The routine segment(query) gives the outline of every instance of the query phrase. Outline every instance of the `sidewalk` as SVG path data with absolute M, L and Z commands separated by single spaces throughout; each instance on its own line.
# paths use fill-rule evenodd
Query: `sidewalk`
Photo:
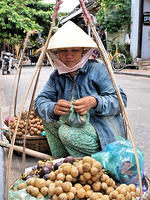
M 117 74 L 128 75 L 134 76 L 138 76 L 150 78 L 150 69 L 144 70 L 130 69 L 124 69 L 121 71 L 117 71 L 113 73 Z M 33 65 L 32 66 L 30 61 L 24 61 L 23 64 L 24 67 L 33 66 L 35 66 L 35 64 Z M 46 66 L 48 65 L 43 65 Z
M 145 77 L 150 78 L 150 70 L 143 70 L 129 69 L 124 69 L 121 71 L 115 72 L 115 74 L 129 75 L 134 76 Z

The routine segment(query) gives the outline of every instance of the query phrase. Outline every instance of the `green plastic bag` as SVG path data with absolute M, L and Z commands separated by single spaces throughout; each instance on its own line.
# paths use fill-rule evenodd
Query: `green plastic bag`
M 88 123 L 89 123 L 89 113 L 86 113 L 88 114 L 82 116 L 78 113 L 74 111 L 73 104 L 73 97 L 72 97 L 70 102 L 71 102 L 72 105 L 71 110 L 68 115 L 64 115 L 60 116 L 60 120 L 59 122 L 60 124 L 64 124 L 64 123 L 70 126 L 75 127 L 80 127 L 78 128 L 82 127 Z
M 116 180 L 117 180 L 121 183 L 129 184 L 134 183 L 132 184 L 138 185 L 139 183 L 137 168 L 136 163 L 135 156 L 132 144 L 131 142 L 122 138 L 121 140 L 116 141 L 109 144 L 101 151 L 91 155 L 91 157 L 100 162 L 105 170 Z M 142 151 L 137 147 L 137 153 L 139 161 L 141 176 L 142 177 L 143 177 L 144 167 L 144 156 Z

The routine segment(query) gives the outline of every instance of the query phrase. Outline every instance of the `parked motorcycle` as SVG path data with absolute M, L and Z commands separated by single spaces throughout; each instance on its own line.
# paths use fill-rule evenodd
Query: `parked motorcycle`
M 2 75 L 6 74 L 5 73 L 9 74 L 11 70 L 18 68 L 17 67 L 17 61 L 18 63 L 17 59 L 13 58 L 12 54 L 8 52 L 6 52 L 3 54 L 2 65 Z

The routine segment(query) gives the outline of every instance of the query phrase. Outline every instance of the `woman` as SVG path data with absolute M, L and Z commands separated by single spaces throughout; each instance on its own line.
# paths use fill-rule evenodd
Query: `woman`
M 51 75 L 42 92 L 37 97 L 35 100 L 35 113 L 42 118 L 45 131 L 52 154 L 55 157 L 64 157 L 68 155 L 71 155 L 75 157 L 80 157 L 93 154 L 104 148 L 107 144 L 116 140 L 116 136 L 124 136 L 124 128 L 117 96 L 107 71 L 103 63 L 96 63 L 89 59 L 93 51 L 97 46 L 90 36 L 89 36 L 81 29 L 72 22 L 70 20 L 58 30 L 52 37 L 49 43 L 48 50 L 53 61 L 56 67 L 56 69 Z M 120 88 L 121 95 L 126 106 L 127 99 L 125 93 Z M 74 113 L 78 120 L 75 117 L 70 124 L 68 118 Z M 75 122 L 81 122 L 78 127 Z M 85 123 L 81 124 L 85 119 Z

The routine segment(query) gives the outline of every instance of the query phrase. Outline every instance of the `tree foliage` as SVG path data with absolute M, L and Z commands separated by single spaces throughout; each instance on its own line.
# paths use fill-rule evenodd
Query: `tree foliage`
M 99 10 L 96 15 L 97 21 L 98 23 L 102 29 L 106 29 L 109 33 L 116 33 L 121 29 L 126 27 L 129 31 L 130 27 L 131 21 L 131 0 L 97 0 L 97 1 L 101 6 Z
M 27 32 L 31 30 L 37 30 L 41 32 L 42 32 L 42 37 L 46 37 L 48 33 L 51 21 L 51 16 L 53 13 L 53 6 L 55 5 L 49 4 L 45 4 L 40 0 L 1 0 L 0 3 L 0 44 L 5 43 L 11 45 L 20 44 L 24 39 Z

